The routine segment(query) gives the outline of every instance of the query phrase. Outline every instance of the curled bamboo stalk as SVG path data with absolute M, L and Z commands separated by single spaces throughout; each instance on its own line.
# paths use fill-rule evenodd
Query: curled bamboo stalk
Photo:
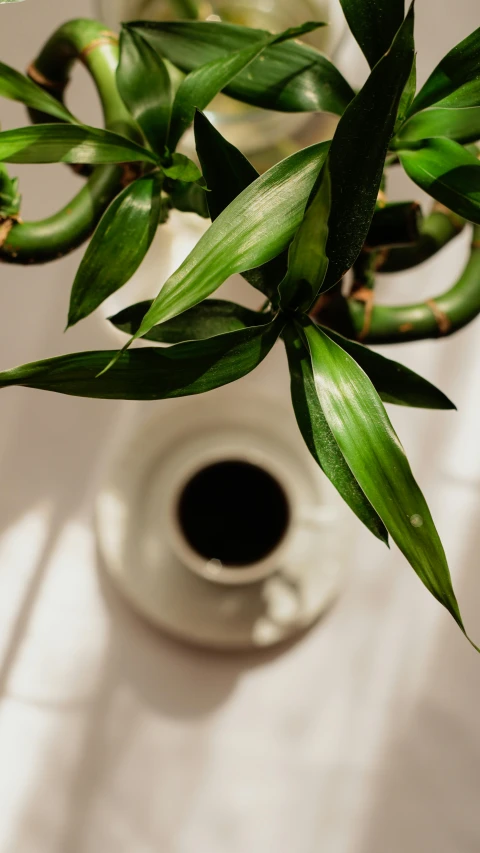
M 136 126 L 126 109 L 116 87 L 115 74 L 119 56 L 117 37 L 100 23 L 85 19 L 76 19 L 60 27 L 48 41 L 37 58 L 31 65 L 28 72 L 31 79 L 62 102 L 69 82 L 72 67 L 76 61 L 81 61 L 91 74 L 100 98 L 106 128 L 134 138 L 139 134 Z M 12 221 L 8 231 L 0 241 L 0 260 L 22 264 L 42 263 L 64 256 L 79 246 L 90 236 L 110 201 L 133 176 L 129 166 L 110 165 L 94 167 L 85 185 L 67 205 L 55 214 L 42 220 L 32 222 Z M 32 113 L 33 121 L 53 121 L 39 113 Z

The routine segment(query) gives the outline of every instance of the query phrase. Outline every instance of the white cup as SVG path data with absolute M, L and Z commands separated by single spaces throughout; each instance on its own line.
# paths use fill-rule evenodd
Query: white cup
M 318 528 L 329 522 L 333 509 L 317 504 L 304 504 L 299 491 L 298 472 L 274 452 L 269 453 L 263 448 L 247 447 L 243 442 L 235 443 L 230 442 L 220 448 L 203 447 L 183 461 L 177 467 L 169 488 L 167 531 L 170 547 L 182 564 L 202 578 L 217 584 L 238 586 L 261 581 L 279 569 L 287 561 L 294 537 L 298 536 L 299 528 Z M 288 506 L 287 525 L 277 543 L 266 556 L 252 563 L 237 565 L 223 563 L 216 559 L 206 559 L 192 547 L 181 525 L 179 514 L 180 499 L 188 483 L 202 470 L 223 462 L 238 462 L 254 466 L 270 475 L 284 494 Z

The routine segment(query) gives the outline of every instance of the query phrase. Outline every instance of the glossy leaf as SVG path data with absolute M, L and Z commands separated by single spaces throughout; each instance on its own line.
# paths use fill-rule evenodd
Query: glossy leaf
M 163 170 L 165 174 L 172 179 L 179 180 L 186 183 L 190 183 L 198 181 L 202 176 L 200 171 L 197 165 L 185 155 L 180 153 L 176 153 L 172 155 L 170 163 L 168 166 L 163 165 Z
M 255 106 L 286 112 L 325 111 L 340 115 L 355 94 L 345 79 L 328 59 L 309 46 L 291 42 L 268 47 L 260 57 L 249 65 L 247 70 L 238 74 L 226 89 L 226 94 Z M 161 55 L 185 72 L 190 72 L 207 63 L 246 47 L 265 38 L 265 31 L 219 22 L 151 22 L 137 21 L 129 24 L 139 31 Z
M 72 289 L 69 310 L 68 325 L 72 326 L 95 310 L 105 299 L 124 285 L 137 270 L 145 256 L 156 232 L 159 220 L 160 206 L 161 178 L 157 172 L 138 179 L 128 186 L 112 201 L 100 221 L 77 272 Z
M 378 62 L 364 86 L 346 110 L 339 123 L 332 143 L 328 160 L 332 183 L 332 204 L 329 222 L 329 237 L 327 245 L 327 255 L 330 262 L 324 285 L 325 290 L 335 284 L 354 263 L 365 241 L 374 212 L 383 174 L 385 159 L 394 128 L 400 100 L 411 71 L 414 55 L 413 27 L 414 19 L 412 6 L 388 53 Z
M 444 551 L 424 497 L 415 480 L 402 447 L 378 395 L 367 376 L 351 357 L 318 328 L 308 324 L 304 329 L 310 350 L 317 393 L 325 416 L 340 449 L 354 476 L 396 543 L 427 588 L 450 612 L 460 627 L 464 630 Z
M 160 325 L 155 326 L 145 335 L 145 339 L 162 343 L 174 344 L 185 341 L 196 340 L 202 340 L 221 334 L 259 325 L 264 325 L 266 321 L 265 315 L 251 310 L 232 302 L 218 299 L 208 299 L 176 317 Z M 109 319 L 117 328 L 130 335 L 135 334 L 140 327 L 143 318 L 152 304 L 150 300 L 138 303 L 123 310 Z
M 480 106 L 480 27 L 448 53 L 435 69 L 416 97 L 411 107 L 410 115 L 435 104 L 452 107 L 461 107 Z
M 385 357 L 363 345 L 348 339 L 329 329 L 322 327 L 322 331 L 350 355 L 368 376 L 380 397 L 385 402 L 399 405 L 431 409 L 451 410 L 456 408 L 446 395 L 428 381 L 413 371 L 401 364 Z
M 263 264 L 275 257 L 287 247 L 303 217 L 305 206 L 328 150 L 328 143 L 320 143 L 298 152 L 276 165 L 243 191 L 218 217 L 182 264 L 166 282 L 145 318 L 137 334 L 142 337 L 155 325 L 176 316 L 202 301 L 211 294 L 231 275 Z
M 324 24 L 307 23 L 301 27 L 291 28 L 283 33 L 272 35 L 267 33 L 260 39 L 245 47 L 230 54 L 213 60 L 191 72 L 185 77 L 177 91 L 173 105 L 169 139 L 169 146 L 171 150 L 175 149 L 180 138 L 194 120 L 196 109 L 202 110 L 243 70 L 262 54 L 267 46 L 282 42 L 303 35 Z
M 125 104 L 140 126 L 153 151 L 163 157 L 169 130 L 172 104 L 172 90 L 170 77 L 165 64 L 154 49 L 136 31 L 123 27 L 120 38 L 120 59 L 116 74 L 117 87 Z
M 55 117 L 61 121 L 69 123 L 78 123 L 75 118 L 66 107 L 27 77 L 4 63 L 0 63 L 0 96 L 20 102 L 31 108 Z
M 104 351 L 75 353 L 28 364 L 0 374 L 0 387 L 19 385 L 77 396 L 94 398 L 148 400 L 172 398 L 202 393 L 237 380 L 255 369 L 272 348 L 282 330 L 283 323 L 278 319 L 263 326 L 232 332 L 203 341 L 186 342 L 169 348 L 142 348 L 120 353 L 116 351 Z M 117 361 L 107 373 L 100 374 L 112 360 Z
M 404 19 L 404 0 L 341 0 L 342 7 L 351 31 L 372 68 L 388 50 L 394 38 Z
M 414 59 L 409 77 L 403 91 L 399 104 L 394 132 L 396 133 L 404 123 L 415 96 L 417 83 L 417 77 L 416 56 Z
M 329 262 L 326 253 L 326 246 L 329 234 L 328 221 L 331 205 L 331 184 L 329 169 L 324 167 L 321 173 L 318 188 L 308 206 L 302 222 L 290 246 L 288 256 L 288 272 L 279 287 L 280 303 L 284 310 L 293 309 L 307 310 L 313 303 L 324 281 Z
M 455 140 L 460 143 L 468 143 L 477 141 L 480 137 L 480 106 L 476 107 L 465 107 L 456 109 L 450 108 L 431 108 L 413 115 L 402 127 L 392 144 L 392 148 L 401 148 L 403 142 L 415 141 L 438 137 L 444 137 Z
M 223 137 L 203 113 L 197 111 L 194 122 L 195 138 L 197 152 L 209 192 L 205 195 L 212 221 L 245 189 L 259 177 L 258 172 L 243 154 Z M 243 277 L 252 285 L 270 298 L 274 297 L 279 283 L 284 277 L 287 266 L 286 252 L 259 268 L 242 272 Z
M 259 177 L 259 173 L 245 156 L 234 145 L 227 141 L 202 112 L 197 111 L 195 116 L 194 127 L 196 148 L 204 177 L 208 187 L 207 201 L 212 221 L 216 219 L 225 208 L 245 189 Z
M 438 138 L 427 140 L 418 148 L 399 151 L 400 160 L 408 176 L 431 196 L 459 215 L 480 225 L 480 163 L 476 157 L 452 140 Z
M 357 516 L 376 537 L 388 544 L 388 534 L 384 525 L 356 481 L 341 452 L 325 417 L 317 395 L 309 352 L 299 336 L 291 327 L 284 331 L 290 373 L 292 401 L 298 425 L 310 453 L 338 491 L 342 498 Z
M 156 162 L 155 157 L 147 150 L 126 138 L 112 132 L 91 127 L 62 124 L 46 124 L 4 131 L 0 133 L 0 161 L 16 163 L 51 163 L 62 162 L 69 163 L 104 164 L 143 161 Z

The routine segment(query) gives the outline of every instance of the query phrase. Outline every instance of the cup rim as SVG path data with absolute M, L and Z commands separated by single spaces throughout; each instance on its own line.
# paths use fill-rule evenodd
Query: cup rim
M 222 585 L 240 586 L 263 580 L 275 571 L 288 548 L 294 531 L 294 503 L 292 499 L 293 491 L 287 473 L 272 459 L 261 452 L 241 446 L 232 447 L 206 451 L 196 459 L 184 464 L 181 468 L 173 486 L 169 498 L 169 508 L 168 529 L 170 544 L 176 555 L 186 567 L 205 580 Z M 181 496 L 189 481 L 204 469 L 217 463 L 229 461 L 243 462 L 257 467 L 269 474 L 278 484 L 284 493 L 288 508 L 288 519 L 286 527 L 274 548 L 262 559 L 246 565 L 236 566 L 231 564 L 225 565 L 216 560 L 208 560 L 200 554 L 191 546 L 182 530 L 178 515 L 178 507 Z

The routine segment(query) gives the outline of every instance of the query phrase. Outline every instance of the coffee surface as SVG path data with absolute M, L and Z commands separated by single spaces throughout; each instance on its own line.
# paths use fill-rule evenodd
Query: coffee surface
M 184 488 L 178 504 L 178 515 L 181 528 L 190 547 L 207 560 L 216 559 L 226 566 L 242 568 L 262 560 L 272 552 L 283 538 L 288 526 L 290 513 L 288 501 L 281 485 L 272 475 L 259 466 L 239 460 L 229 460 L 209 465 L 194 475 Z

